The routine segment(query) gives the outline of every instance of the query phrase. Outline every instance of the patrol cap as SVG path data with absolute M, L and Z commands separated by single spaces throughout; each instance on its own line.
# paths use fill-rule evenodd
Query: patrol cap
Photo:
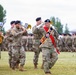
M 52 22 L 48 19 L 47 19 L 43 22 L 50 22 L 48 23 Z
M 11 21 L 10 23 L 11 25 L 15 23 L 15 21 Z
M 37 21 L 41 20 L 41 17 L 37 17 L 36 20 Z
M 16 22 L 15 20 L 15 26 L 17 24 L 21 24 L 21 21 L 17 20 Z

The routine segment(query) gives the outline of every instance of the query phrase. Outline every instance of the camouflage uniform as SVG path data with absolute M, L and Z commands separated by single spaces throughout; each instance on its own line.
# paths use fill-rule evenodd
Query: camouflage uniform
M 57 42 L 57 46 L 60 52 L 61 50 L 62 52 L 62 42 L 60 37 Z
M 27 39 L 28 33 L 27 32 L 23 34 L 22 39 L 23 46 L 25 51 L 27 50 Z
M 27 36 L 22 36 L 22 40 L 23 46 L 25 51 L 27 51 Z
M 12 61 L 12 66 L 14 67 L 12 67 L 14 70 L 17 63 L 19 64 L 20 62 L 20 67 L 23 67 L 25 63 L 25 52 L 22 41 L 21 39 L 22 39 L 23 30 L 19 28 L 18 30 L 16 27 L 14 27 L 11 32 L 11 33 L 13 37 L 12 50 L 12 59 L 11 63 Z
M 72 50 L 72 40 L 71 36 L 67 35 L 65 38 L 65 43 L 67 51 L 71 52 Z
M 76 35 L 72 36 L 72 43 L 73 51 L 76 52 Z
M 40 41 L 40 40 L 42 36 L 42 34 L 37 27 L 38 26 L 35 26 L 32 28 L 33 36 L 34 34 L 33 43 L 34 57 L 33 61 L 35 68 L 36 68 L 38 64 L 38 60 L 41 49 L 40 47 L 39 49 Z
M 14 67 L 10 64 L 12 64 L 12 48 L 13 38 L 11 33 L 12 29 L 11 27 L 11 29 L 7 31 L 4 39 L 5 45 L 7 46 L 9 58 L 9 64 L 10 68 Z
M 33 50 L 33 46 L 32 48 L 33 44 L 33 37 L 29 35 L 28 34 L 27 41 L 27 50 L 32 51 Z
M 62 45 L 62 51 L 61 49 L 62 52 L 66 51 L 65 41 L 65 37 L 64 35 L 61 39 Z
M 46 73 L 50 73 L 50 72 L 49 68 L 50 70 L 56 62 L 58 58 L 58 55 L 55 48 L 54 49 L 54 45 L 53 45 L 51 40 L 49 36 L 44 42 L 44 44 L 43 42 L 40 46 L 41 49 L 42 47 L 42 55 L 44 63 L 44 72 Z M 57 34 L 56 30 L 53 29 L 51 32 L 52 35 L 54 36 L 55 40 L 56 41 L 58 37 L 58 32 Z M 43 27 L 41 28 L 40 29 L 43 34 L 44 37 L 46 34 L 46 32 Z

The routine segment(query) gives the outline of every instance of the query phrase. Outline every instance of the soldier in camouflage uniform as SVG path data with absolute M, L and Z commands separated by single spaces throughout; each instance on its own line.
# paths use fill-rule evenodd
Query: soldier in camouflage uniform
M 27 50 L 32 51 L 33 49 L 32 50 L 33 46 L 32 48 L 33 44 L 33 36 L 29 35 L 28 34 L 27 41 Z
M 54 36 L 55 42 L 58 39 L 58 34 L 56 30 L 52 28 L 50 25 L 50 20 L 48 19 L 45 20 L 45 25 L 42 28 L 41 27 L 39 28 L 43 34 L 43 36 L 47 37 L 47 39 L 39 47 L 42 48 L 42 57 L 43 57 L 43 61 L 44 61 L 44 72 L 45 72 L 45 74 L 51 74 L 51 73 L 49 69 L 51 69 L 53 67 L 57 60 L 58 59 L 58 55 L 54 46 L 51 39 L 50 39 L 50 34 L 52 34 Z M 47 29 L 51 29 L 50 33 L 47 33 L 48 31 Z M 45 30 L 46 27 L 46 30 Z M 46 31 L 47 31 L 47 32 Z
M 13 39 L 13 41 L 12 46 L 13 44 L 12 49 L 12 67 L 13 65 L 12 69 L 16 69 L 15 68 L 16 65 L 19 65 L 20 62 L 20 66 L 19 69 L 20 71 L 24 71 L 24 67 L 23 69 L 25 62 L 25 51 L 23 46 L 22 39 L 21 41 L 23 33 L 25 33 L 27 31 L 23 29 L 21 25 L 21 21 L 17 21 L 15 22 L 15 26 L 12 30 L 11 32 Z
M 76 35 L 75 33 L 72 37 L 72 43 L 73 51 L 76 52 Z
M 11 21 L 10 23 L 11 27 L 6 33 L 4 40 L 6 41 L 4 41 L 6 46 L 7 46 L 9 58 L 9 63 L 10 69 L 12 67 L 11 63 L 12 59 L 12 48 L 13 38 L 11 32 L 15 25 L 15 21 Z
M 71 34 L 67 34 L 65 38 L 65 40 L 66 50 L 70 52 L 72 51 L 72 39 L 70 35 Z
M 28 34 L 26 30 L 26 33 L 23 34 L 22 39 L 23 46 L 25 51 L 27 51 L 27 41 L 28 37 L 27 39 Z
M 36 69 L 38 64 L 38 60 L 41 49 L 40 47 L 39 49 L 40 41 L 40 40 L 42 36 L 42 34 L 37 27 L 41 25 L 43 25 L 41 18 L 42 17 L 40 17 L 36 18 L 36 20 L 37 24 L 32 28 L 32 31 L 34 36 L 33 40 L 33 44 L 34 56 L 33 62 L 34 64 L 34 68 Z
M 62 52 L 66 51 L 65 39 L 66 35 L 64 33 L 63 36 L 61 39 L 62 45 L 62 49 L 61 50 Z

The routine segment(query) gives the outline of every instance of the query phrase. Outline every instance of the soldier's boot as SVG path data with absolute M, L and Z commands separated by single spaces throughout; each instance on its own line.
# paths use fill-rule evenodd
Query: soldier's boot
M 11 63 L 9 63 L 9 67 L 12 68 L 11 65 Z
M 51 75 L 51 72 L 45 72 L 45 75 Z
M 37 69 L 37 65 L 35 63 L 34 65 L 34 69 Z
M 19 69 L 19 63 L 17 63 L 16 66 L 17 69 Z
M 15 67 L 14 66 L 10 67 L 13 69 L 11 70 L 15 70 Z
M 20 65 L 19 71 L 25 71 L 23 67 L 23 66 Z

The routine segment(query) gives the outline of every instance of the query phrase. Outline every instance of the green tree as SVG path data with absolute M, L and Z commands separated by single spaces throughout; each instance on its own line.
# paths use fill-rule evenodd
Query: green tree
M 53 23 L 51 24 L 54 26 L 55 26 L 58 32 L 59 33 L 63 33 L 63 24 L 62 26 L 61 22 L 59 18 L 52 17 L 50 18 Z
M 6 9 L 5 11 L 2 5 L 0 5 L 0 22 L 6 23 L 5 22 L 6 18 L 5 20 L 6 14 Z
M 5 16 L 6 18 L 6 9 L 5 11 L 2 5 L 0 5 L 0 22 L 4 23 L 2 24 L 4 25 L 6 21 Z M 5 33 L 5 29 L 2 25 L 2 27 L 0 27 L 1 33 L 2 31 L 4 35 Z
M 65 34 L 69 34 L 69 29 L 67 23 L 65 26 L 65 31 L 64 32 Z

